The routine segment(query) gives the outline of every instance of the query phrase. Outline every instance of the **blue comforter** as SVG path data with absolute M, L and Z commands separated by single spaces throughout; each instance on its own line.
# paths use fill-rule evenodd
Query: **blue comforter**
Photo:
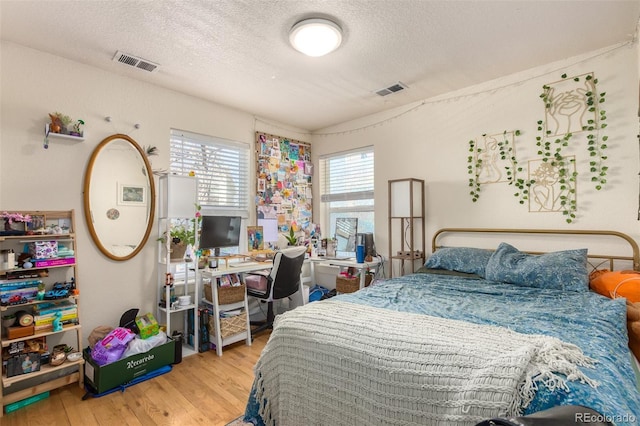
M 596 369 L 582 369 L 586 374 L 600 383 L 596 389 L 580 382 L 568 381 L 569 392 L 558 390 L 551 392 L 544 387 L 540 388 L 531 404 L 525 409 L 525 413 L 531 413 L 559 405 L 583 405 L 595 409 L 617 425 L 637 425 L 640 418 L 640 394 L 636 388 L 636 381 L 627 345 L 626 312 L 625 299 L 609 299 L 592 292 L 573 292 L 532 288 L 465 277 L 420 273 L 382 281 L 359 292 L 337 296 L 344 301 L 401 311 L 420 313 L 446 318 L 507 327 L 519 333 L 550 335 L 579 346 L 585 354 L 597 360 Z M 245 420 L 261 424 L 252 390 L 245 414 Z

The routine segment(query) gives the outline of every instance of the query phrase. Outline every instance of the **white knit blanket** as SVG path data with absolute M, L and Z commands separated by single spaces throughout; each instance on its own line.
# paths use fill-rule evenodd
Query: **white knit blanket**
M 577 366 L 593 366 L 594 361 L 583 354 L 578 347 L 548 336 L 520 334 L 505 328 L 388 310 L 333 300 L 310 303 L 278 316 L 272 334 L 256 366 L 256 398 L 260 405 L 260 415 L 266 424 L 282 426 L 291 425 L 473 425 L 484 419 L 505 415 L 519 415 L 533 398 L 538 385 L 543 382 L 549 389 L 562 388 L 568 391 L 565 380 L 578 380 L 596 386 Z

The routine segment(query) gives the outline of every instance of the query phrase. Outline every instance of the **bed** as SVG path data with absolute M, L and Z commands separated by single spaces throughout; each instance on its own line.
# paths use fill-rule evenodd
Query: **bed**
M 397 278 L 377 280 L 373 285 L 357 292 L 303 306 L 278 316 L 272 333 L 255 368 L 256 377 L 246 409 L 245 420 L 257 424 L 298 425 L 394 425 L 474 425 L 488 418 L 530 414 L 561 405 L 588 406 L 616 425 L 635 425 L 640 417 L 640 396 L 633 357 L 628 348 L 625 298 L 607 298 L 588 290 L 589 273 L 598 268 L 640 270 L 638 245 L 627 235 L 611 231 L 574 231 L 482 229 L 444 229 L 434 233 L 432 255 L 418 272 Z M 522 244 L 532 246 L 535 250 L 521 251 Z M 598 254 L 603 247 L 616 254 Z M 549 247 L 570 245 L 552 252 Z M 518 240 L 518 244 L 507 244 L 506 239 Z

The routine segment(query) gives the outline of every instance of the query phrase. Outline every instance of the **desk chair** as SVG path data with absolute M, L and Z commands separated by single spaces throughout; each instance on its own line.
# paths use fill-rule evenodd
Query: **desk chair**
M 263 302 L 266 302 L 268 307 L 266 321 L 262 322 L 251 322 L 252 325 L 260 325 L 257 328 L 252 330 L 252 336 L 257 333 L 273 327 L 274 316 L 273 301 L 287 298 L 299 291 L 302 295 L 302 285 L 301 276 L 306 247 L 302 246 L 280 250 L 276 252 L 273 261 L 273 266 L 269 274 L 263 273 L 250 272 L 244 274 L 245 281 L 248 295 L 259 299 Z

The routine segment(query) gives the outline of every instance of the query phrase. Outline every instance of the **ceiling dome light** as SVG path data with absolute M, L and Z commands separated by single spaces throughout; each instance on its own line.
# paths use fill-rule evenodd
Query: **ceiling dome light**
M 331 21 L 324 19 L 315 18 L 313 19 L 307 19 L 299 22 L 293 26 L 290 32 L 289 39 L 292 46 L 297 50 L 309 56 L 316 57 L 325 55 L 333 51 L 339 47 L 342 41 L 342 30 L 338 25 Z

